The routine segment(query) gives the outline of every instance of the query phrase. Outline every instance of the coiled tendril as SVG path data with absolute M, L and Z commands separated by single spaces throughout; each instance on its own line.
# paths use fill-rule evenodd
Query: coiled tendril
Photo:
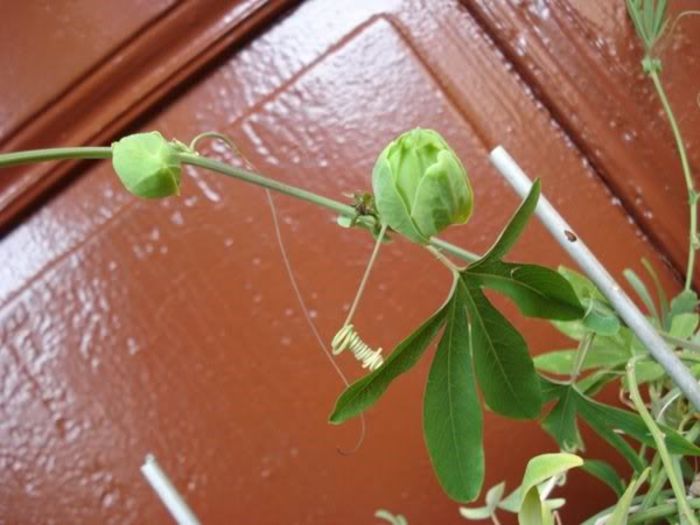
M 356 359 L 362 363 L 363 368 L 367 368 L 372 372 L 382 365 L 384 361 L 381 354 L 382 348 L 374 350 L 362 340 L 352 324 L 345 324 L 338 332 L 333 339 L 331 343 L 332 350 L 334 355 L 338 355 L 348 348 L 351 351 Z

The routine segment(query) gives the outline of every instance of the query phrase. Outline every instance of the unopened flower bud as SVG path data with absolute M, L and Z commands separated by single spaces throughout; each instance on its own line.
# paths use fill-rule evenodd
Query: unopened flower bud
M 181 174 L 181 164 L 176 154 L 182 150 L 178 145 L 167 141 L 158 131 L 130 135 L 112 144 L 112 160 L 113 166 L 120 179 L 128 191 L 137 196 L 144 198 L 161 198 L 179 194 L 179 190 Z
M 436 131 L 417 128 L 401 135 L 387 146 L 380 155 L 373 169 L 372 182 L 376 205 L 382 223 L 417 243 L 425 244 L 433 236 L 452 224 L 465 223 L 471 215 L 473 204 L 473 194 L 467 173 L 460 160 L 444 139 Z

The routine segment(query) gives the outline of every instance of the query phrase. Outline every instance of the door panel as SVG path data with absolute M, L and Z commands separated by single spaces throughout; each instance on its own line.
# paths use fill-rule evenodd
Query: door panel
M 11 523 L 171 523 L 167 513 L 137 471 L 147 452 L 153 452 L 204 523 L 372 523 L 374 510 L 382 507 L 406 515 L 410 523 L 464 523 L 433 477 L 421 434 L 421 400 L 429 361 L 399 379 L 366 418 L 367 436 L 358 452 L 344 456 L 361 434 L 358 421 L 333 428 L 325 421 L 343 385 L 307 327 L 284 269 L 265 195 L 259 188 L 187 168 L 181 198 L 143 202 L 124 193 L 107 163 L 84 165 L 72 182 L 0 242 L 0 366 L 2 382 L 0 441 L 0 506 Z M 542 177 L 544 191 L 614 274 L 648 256 L 670 290 L 678 287 L 672 271 L 591 166 L 470 13 L 455 2 L 351 1 L 324 0 L 304 3 L 185 86 L 133 128 L 158 130 L 184 141 L 209 128 L 228 133 L 261 172 L 340 200 L 346 192 L 368 188 L 371 167 L 380 149 L 399 132 L 418 125 L 438 129 L 452 143 L 469 170 L 476 195 L 475 216 L 467 226 L 452 229 L 445 237 L 476 252 L 486 250 L 519 201 L 488 163 L 487 152 L 502 142 L 531 174 Z M 276 195 L 284 243 L 311 315 L 326 342 L 341 325 L 373 243 L 365 232 L 341 230 L 326 211 Z M 440 304 L 450 284 L 449 274 L 421 248 L 399 240 L 384 247 L 356 318 L 364 339 L 388 350 Z M 515 488 L 529 456 L 557 447 L 534 423 L 516 423 L 486 414 L 487 486 L 504 479 Z M 601 485 L 575 473 L 565 491 L 571 501 L 564 511 L 564 523 L 573 523 L 614 501 Z M 572 264 L 540 225 L 532 223 L 511 258 L 549 264 Z M 510 304 L 500 301 L 536 353 L 567 344 L 548 324 L 520 318 Z M 240 163 L 226 148 L 217 143 L 202 146 L 205 153 Z M 349 356 L 337 360 L 351 380 L 363 373 Z M 588 435 L 591 457 L 607 457 L 610 451 Z
M 685 270 L 688 250 L 688 217 L 686 189 L 674 140 L 653 86 L 641 71 L 642 50 L 626 12 L 625 1 L 566 0 L 513 2 L 486 0 L 461 0 L 464 5 L 490 35 L 521 77 L 531 86 L 571 139 L 585 154 L 601 177 L 645 230 L 680 270 Z M 662 79 L 685 139 L 694 174 L 700 162 L 700 145 L 697 138 L 700 133 L 700 65 L 696 51 L 700 42 L 700 16 L 680 15 L 690 10 L 698 10 L 695 0 L 676 0 L 669 3 L 670 25 L 658 51 L 663 63 Z

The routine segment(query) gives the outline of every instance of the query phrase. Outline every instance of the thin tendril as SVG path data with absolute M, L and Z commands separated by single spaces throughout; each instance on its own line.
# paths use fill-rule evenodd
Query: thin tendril
M 371 255 L 355 297 L 343 326 L 347 326 L 350 323 L 359 303 L 360 299 L 363 294 L 370 273 L 373 265 L 376 260 L 382 241 L 387 229 L 388 225 L 384 223 L 378 235 Z
M 298 302 L 308 325 L 312 332 L 319 346 L 346 387 L 350 384 L 347 378 L 327 348 L 311 316 L 303 298 L 290 262 L 282 236 L 273 196 L 269 189 L 265 189 L 273 220 L 275 233 L 284 265 Z M 342 449 L 337 447 L 338 452 L 344 455 L 351 455 L 358 451 L 365 439 L 366 435 L 366 420 L 364 414 L 361 414 L 361 427 L 359 439 L 354 447 L 348 451 Z
M 271 213 L 276 238 L 285 269 L 293 289 L 294 293 L 308 325 L 321 350 L 328 360 L 338 376 L 346 387 L 351 386 L 348 379 L 326 346 L 311 316 L 295 276 L 283 239 L 273 195 L 269 189 L 264 188 Z M 255 165 L 246 157 L 229 137 L 220 133 L 212 131 L 203 133 L 195 137 L 190 144 L 190 149 L 194 151 L 197 144 L 202 138 L 212 138 L 221 140 L 227 144 L 233 153 L 245 163 L 249 169 L 256 169 Z M 336 446 L 338 452 L 343 455 L 350 455 L 356 453 L 362 445 L 366 437 L 366 420 L 365 415 L 361 413 L 360 422 L 361 426 L 359 438 L 354 447 L 348 451 Z
M 201 140 L 206 138 L 219 139 L 228 145 L 232 152 L 243 160 L 245 164 L 250 167 L 254 166 L 248 160 L 240 151 L 233 141 L 227 135 L 214 131 L 208 131 L 200 134 L 193 138 L 189 145 L 189 149 L 196 152 L 196 146 Z
M 671 42 L 671 37 L 676 30 L 681 19 L 687 16 L 700 16 L 700 10 L 694 9 L 690 9 L 678 14 L 668 30 L 663 30 L 663 40 L 660 41 L 660 46 L 655 46 L 654 54 L 657 56 L 664 52 Z

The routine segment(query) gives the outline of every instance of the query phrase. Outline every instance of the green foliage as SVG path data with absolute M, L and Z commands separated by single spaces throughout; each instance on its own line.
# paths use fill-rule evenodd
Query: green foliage
M 638 35 L 644 45 L 647 55 L 652 51 L 655 45 L 661 37 L 665 29 L 667 22 L 666 18 L 667 0 L 627 0 L 627 6 L 629 15 L 633 22 Z
M 383 394 L 396 377 L 406 372 L 416 364 L 444 323 L 447 310 L 450 303 L 449 302 L 426 321 L 412 334 L 398 345 L 381 367 L 354 383 L 340 396 L 330 417 L 330 423 L 339 424 L 359 414 L 374 404 Z
M 600 403 L 582 394 L 575 385 L 543 379 L 548 399 L 556 399 L 556 403 L 549 413 L 542 421 L 542 426 L 564 450 L 583 450 L 583 445 L 578 428 L 578 417 L 584 421 L 625 458 L 636 471 L 640 472 L 645 468 L 645 463 L 626 440 L 622 439 L 621 433 L 647 446 L 654 447 L 655 443 L 641 417 L 635 413 Z M 696 456 L 700 455 L 700 449 L 670 427 L 664 426 L 665 443 L 671 453 Z
M 512 299 L 524 315 L 548 319 L 567 320 L 580 319 L 583 315 L 583 310 L 581 304 L 572 289 L 557 272 L 544 267 L 534 265 L 506 263 L 494 259 L 469 270 L 470 279 L 482 286 L 502 293 Z
M 340 423 L 373 405 L 388 387 L 392 380 L 415 364 L 444 322 L 446 327 L 432 366 L 425 397 L 424 426 L 427 446 L 438 478 L 448 494 L 459 501 L 470 501 L 478 495 L 483 479 L 482 419 L 474 383 L 473 365 L 487 406 L 501 414 L 515 418 L 534 418 L 539 414 L 542 402 L 538 379 L 524 340 L 511 324 L 490 303 L 481 290 L 482 286 L 490 286 L 512 298 L 525 314 L 548 318 L 571 319 L 582 315 L 583 311 L 571 287 L 556 273 L 536 266 L 503 263 L 500 259 L 515 243 L 535 208 L 540 184 L 536 183 L 492 248 L 485 256 L 457 275 L 453 293 L 444 307 L 395 350 L 382 367 L 352 385 L 341 395 L 331 416 L 331 422 Z
M 585 312 L 582 320 L 571 322 L 554 322 L 555 327 L 573 339 L 580 340 L 588 330 L 602 336 L 615 336 L 619 331 L 621 327 L 620 321 L 612 306 L 591 281 L 582 275 L 570 269 L 563 267 L 559 267 L 558 271 L 569 283 L 572 287 L 576 296 L 582 305 Z
M 137 196 L 144 198 L 161 198 L 179 194 L 179 190 L 181 175 L 181 163 L 176 154 L 184 149 L 176 142 L 168 142 L 158 131 L 130 135 L 112 144 L 112 161 L 114 169 L 127 190 Z
M 650 472 L 650 468 L 647 468 L 630 484 L 617 505 L 612 515 L 605 523 L 608 525 L 626 525 L 628 520 L 628 516 L 633 499 L 636 494 L 646 480 Z
M 684 290 L 670 302 L 670 312 L 672 316 L 685 313 L 693 313 L 698 307 L 698 296 L 693 290 Z
M 524 339 L 503 315 L 494 308 L 477 285 L 471 283 L 466 271 L 462 278 L 462 286 L 467 290 L 466 299 L 469 314 L 474 360 L 479 384 L 486 403 L 492 410 L 507 417 L 532 419 L 539 414 L 542 402 L 539 386 L 533 364 Z
M 554 525 L 554 519 L 551 508 L 540 486 L 547 481 L 560 475 L 573 468 L 583 465 L 583 459 L 573 454 L 560 453 L 556 454 L 545 454 L 532 458 L 528 464 L 521 485 L 522 500 L 518 514 L 519 525 Z
M 589 459 L 585 459 L 581 468 L 589 474 L 595 477 L 607 485 L 618 497 L 622 496 L 625 489 L 624 485 L 620 477 L 613 467 L 604 461 Z
M 527 196 L 516 211 L 500 234 L 496 241 L 482 258 L 470 265 L 470 271 L 477 271 L 479 267 L 494 261 L 500 261 L 511 249 L 522 233 L 527 223 L 535 210 L 540 193 L 541 185 L 538 179 L 533 184 Z
M 465 223 L 471 214 L 473 205 L 473 194 L 466 171 L 458 157 L 443 138 L 436 131 L 417 128 L 401 135 L 387 146 L 379 156 L 373 169 L 372 184 L 377 208 L 381 221 L 413 241 L 422 244 L 427 243 L 429 238 L 452 224 Z
M 423 421 L 426 444 L 433 466 L 443 488 L 450 497 L 458 501 L 471 501 L 479 495 L 484 477 L 483 419 L 477 393 L 472 365 L 469 331 L 465 308 L 465 290 L 463 285 L 458 284 L 448 306 L 446 326 L 434 358 L 426 386 Z
M 485 505 L 482 507 L 475 507 L 471 508 L 465 507 L 460 507 L 460 514 L 465 518 L 471 520 L 483 520 L 493 518 L 497 509 L 501 507 L 501 502 L 505 489 L 505 482 L 501 482 L 488 490 L 485 497 Z
M 477 382 L 486 404 L 497 413 L 513 418 L 533 419 L 540 414 L 542 403 L 540 383 L 524 339 L 512 325 L 491 303 L 483 293 L 482 287 L 488 287 L 511 298 L 525 315 L 550 319 L 578 319 L 585 313 L 570 284 L 558 273 L 538 266 L 503 262 L 502 258 L 516 242 L 536 207 L 540 184 L 536 182 L 528 196 L 514 214 L 493 246 L 483 257 L 462 271 L 454 273 L 455 283 L 445 305 L 416 331 L 399 345 L 380 368 L 351 385 L 339 398 L 329 420 L 334 423 L 341 423 L 373 405 L 397 376 L 413 367 L 443 326 L 444 330 L 432 363 L 425 393 L 423 422 L 426 444 L 436 475 L 447 494 L 459 501 L 472 501 L 478 496 L 484 481 L 483 419 L 476 387 Z

